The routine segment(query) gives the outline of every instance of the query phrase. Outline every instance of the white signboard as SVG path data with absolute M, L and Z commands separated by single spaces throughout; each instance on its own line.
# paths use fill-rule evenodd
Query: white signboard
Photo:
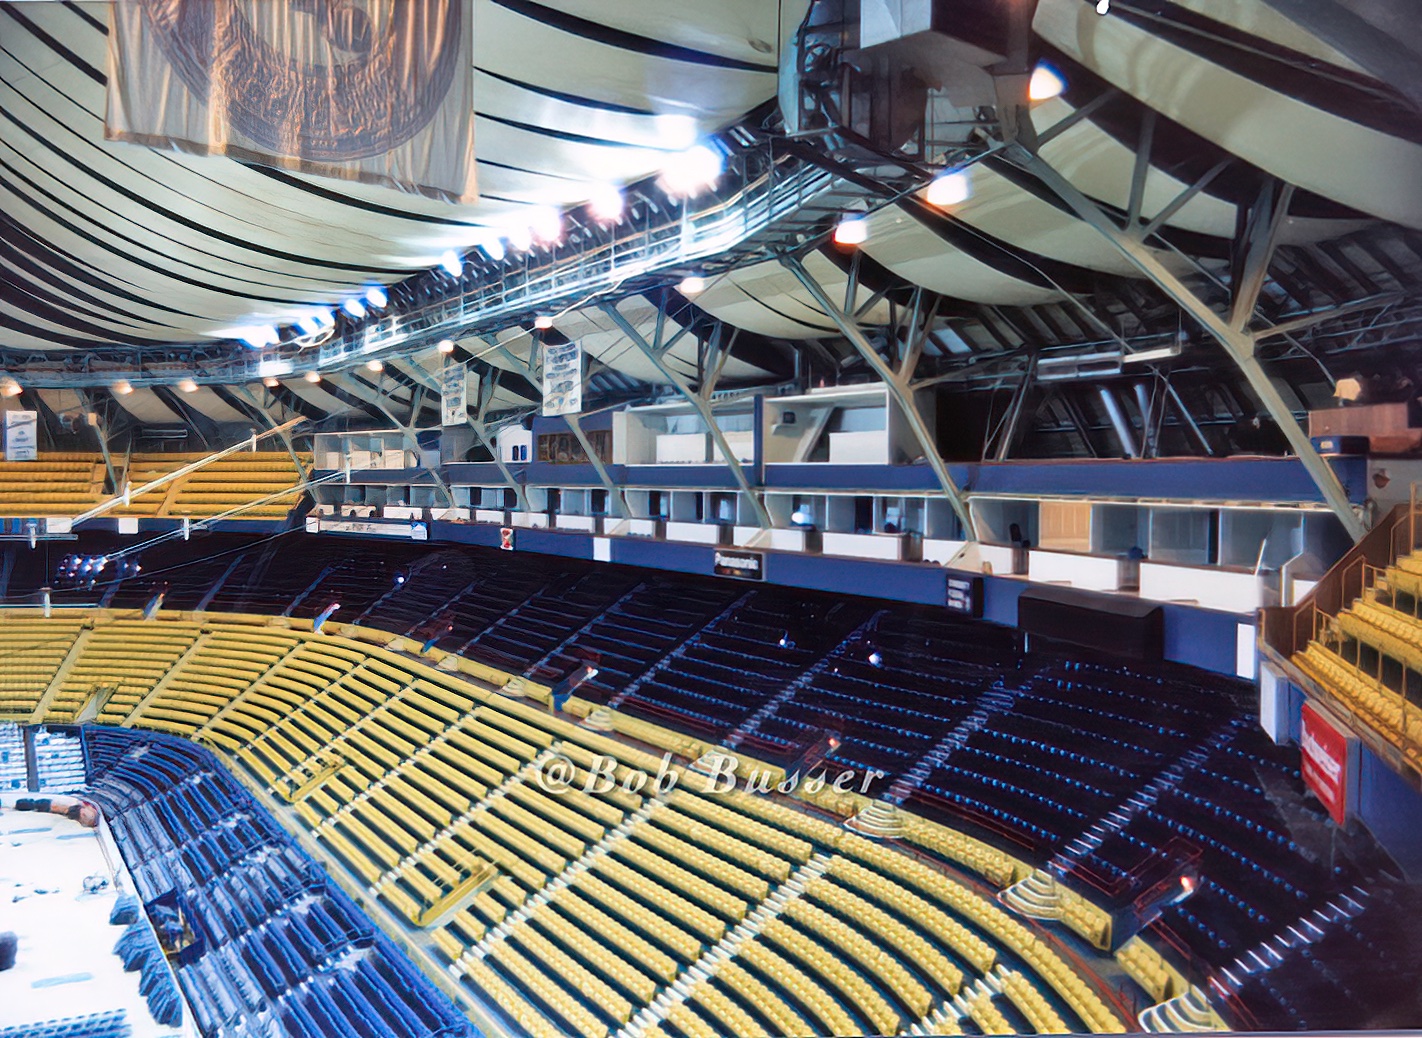
M 328 519 L 318 516 L 308 515 L 305 520 L 305 532 L 310 534 L 319 533 L 341 533 L 371 536 L 400 537 L 423 541 L 428 539 L 429 533 L 427 524 L 420 522 L 410 522 L 398 523 L 376 521 Z
M 554 416 L 579 413 L 582 409 L 582 348 L 577 342 L 559 345 L 547 344 L 543 345 L 543 416 Z
M 5 434 L 4 449 L 6 461 L 32 461 L 37 459 L 37 412 L 30 410 L 14 410 L 5 412 Z
M 467 369 L 463 363 L 447 361 L 441 372 L 440 379 L 442 410 L 442 426 L 447 427 L 464 425 L 467 419 L 468 389 Z

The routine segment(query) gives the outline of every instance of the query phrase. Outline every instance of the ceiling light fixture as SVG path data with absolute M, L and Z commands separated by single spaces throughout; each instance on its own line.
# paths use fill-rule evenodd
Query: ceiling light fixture
M 862 216 L 843 217 L 836 226 L 833 237 L 835 244 L 850 246 L 857 246 L 863 244 L 868 238 L 869 227 L 867 219 Z
M 117 380 L 112 387 L 112 391 L 118 395 L 127 395 L 133 393 L 133 386 L 126 380 Z
M 563 229 L 562 213 L 553 207 L 539 207 L 534 212 L 530 224 L 530 232 L 537 241 L 547 244 L 556 243 L 562 237 Z
M 945 208 L 967 201 L 972 195 L 972 182 L 968 173 L 960 170 L 943 172 L 931 181 L 926 192 L 926 201 L 932 205 Z
M 321 375 L 313 370 L 305 373 L 304 378 L 308 383 L 319 383 L 321 380 Z
M 622 192 L 616 185 L 604 184 L 596 186 L 588 203 L 588 210 L 595 219 L 603 223 L 614 223 L 621 219 L 626 204 Z
M 673 197 L 691 197 L 714 185 L 722 173 L 724 162 L 722 153 L 707 144 L 698 144 L 686 150 L 669 155 L 665 161 L 658 183 L 667 194 Z
M 436 348 L 439 353 L 448 355 L 453 353 L 455 349 L 455 343 L 449 339 L 444 339 L 439 342 Z
M 1028 91 L 1029 100 L 1037 102 L 1049 100 L 1060 96 L 1066 88 L 1066 82 L 1058 71 L 1046 63 L 1039 63 L 1030 76 Z
M 384 371 L 384 363 L 378 359 L 372 359 L 366 362 L 365 366 L 368 371 L 378 373 Z
M 683 278 L 678 285 L 678 291 L 684 296 L 690 297 L 698 294 L 705 290 L 706 286 L 706 282 L 703 277 L 695 275 L 690 275 Z
M 185 393 L 193 393 L 197 391 L 200 386 L 193 380 L 189 378 L 181 380 L 178 384 L 178 388 Z

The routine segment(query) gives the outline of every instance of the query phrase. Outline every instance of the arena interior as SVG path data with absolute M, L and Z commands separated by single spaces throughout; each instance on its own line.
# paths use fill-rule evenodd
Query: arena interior
M 595 1038 L 1411 1030 L 1422 1025 L 1422 23 L 1411 0 L 14 0 L 0 3 L 0 894 L 0 1035 L 4 1038 Z

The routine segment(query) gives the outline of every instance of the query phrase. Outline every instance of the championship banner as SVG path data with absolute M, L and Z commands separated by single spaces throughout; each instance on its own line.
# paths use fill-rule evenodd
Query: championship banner
M 5 412 L 4 431 L 4 455 L 6 461 L 33 461 L 37 459 L 37 411 L 11 410 Z
M 440 372 L 442 427 L 463 426 L 467 418 L 468 390 L 468 373 L 465 364 L 448 361 Z
M 472 6 L 460 0 L 200 0 L 131 0 L 111 4 L 105 139 L 232 158 L 307 173 L 383 185 L 453 201 L 474 202 Z
M 543 344 L 543 402 L 542 413 L 545 417 L 580 413 L 582 409 L 582 348 L 577 342 L 559 345 Z

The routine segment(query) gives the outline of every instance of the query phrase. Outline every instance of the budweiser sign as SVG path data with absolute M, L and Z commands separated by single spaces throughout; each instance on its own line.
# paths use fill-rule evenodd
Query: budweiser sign
M 1302 775 L 1305 783 L 1325 806 L 1334 822 L 1340 826 L 1345 825 L 1349 810 L 1356 768 L 1356 739 L 1341 728 L 1311 702 L 1303 704 L 1300 743 L 1302 759 Z

